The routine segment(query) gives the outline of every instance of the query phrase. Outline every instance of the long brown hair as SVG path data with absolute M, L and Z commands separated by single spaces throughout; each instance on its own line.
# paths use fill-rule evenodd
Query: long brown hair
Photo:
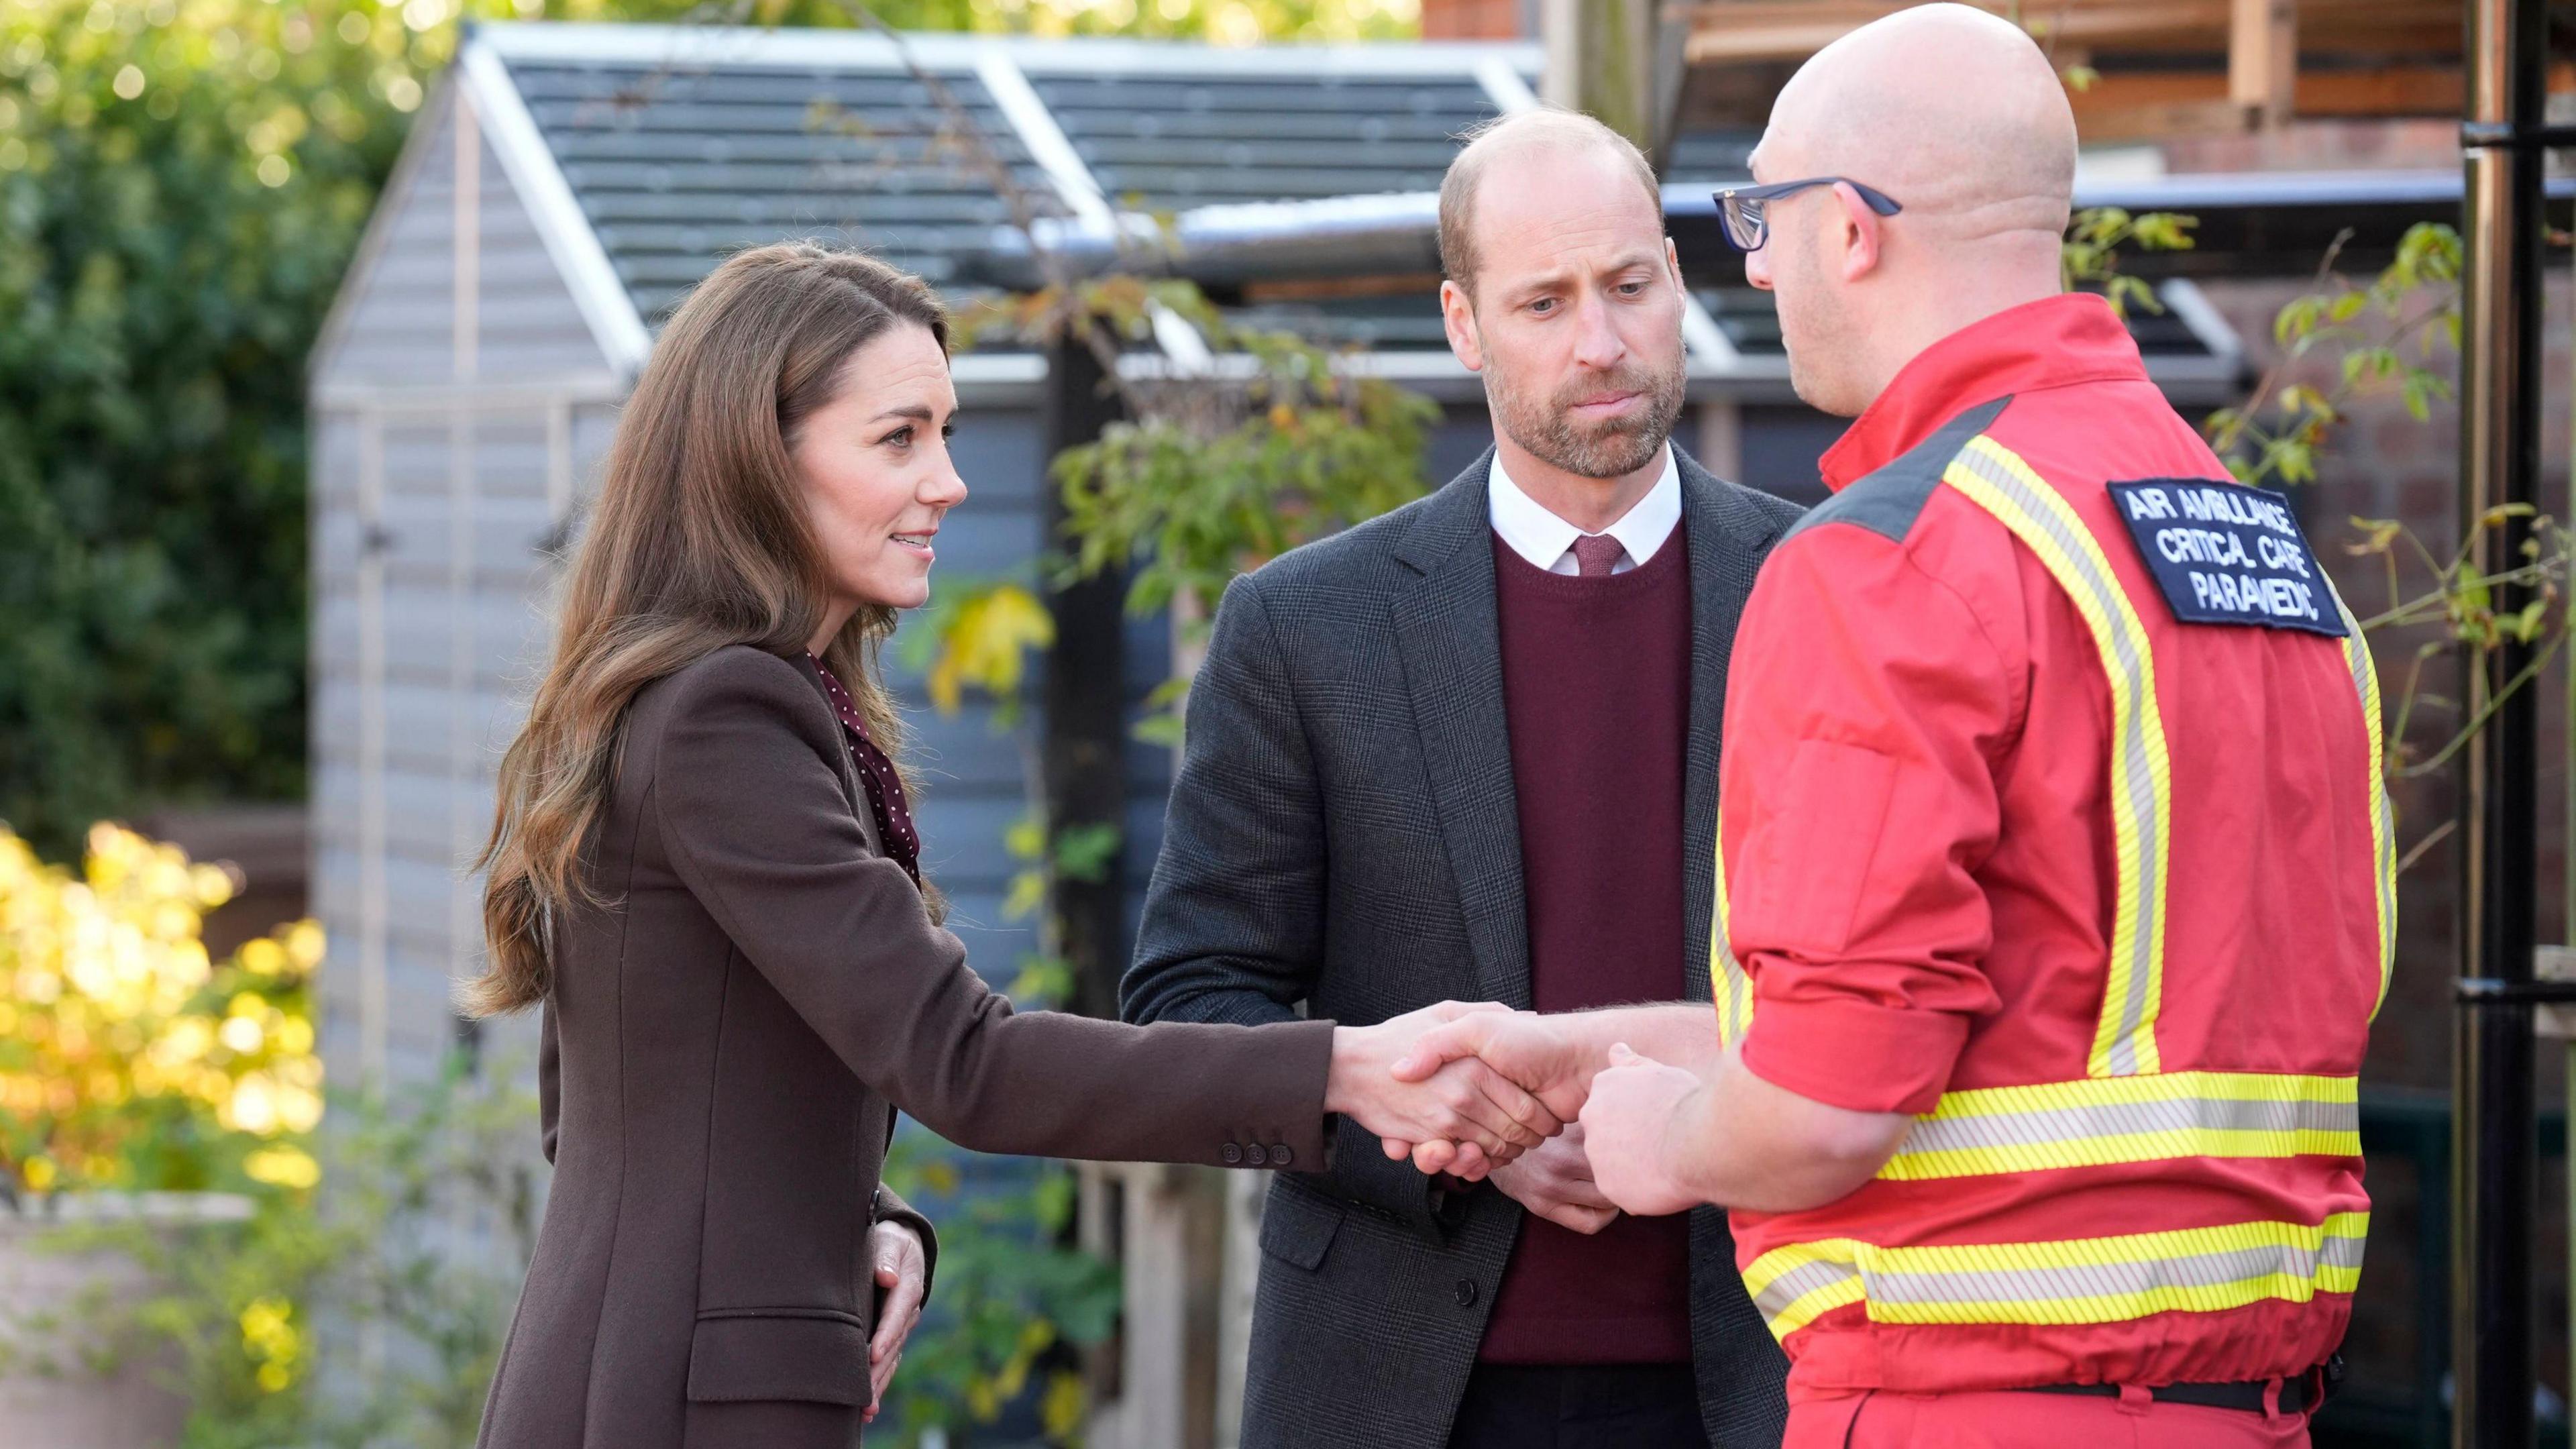
M 553 652 L 526 721 L 499 766 L 494 827 L 481 855 L 488 968 L 461 992 L 464 1007 L 477 1016 L 526 1008 L 547 994 L 552 926 L 574 903 L 599 904 L 579 860 L 614 783 L 627 707 L 641 688 L 724 646 L 741 642 L 790 658 L 804 651 L 826 614 L 829 572 L 811 529 L 791 453 L 801 424 L 834 398 L 853 353 L 897 325 L 921 325 L 947 346 L 946 310 L 923 282 L 863 255 L 793 242 L 737 253 L 700 284 L 666 325 L 619 423 L 591 516 L 562 590 Z M 900 749 L 901 726 L 878 673 L 877 650 L 895 623 L 891 608 L 858 610 L 823 655 L 888 753 Z

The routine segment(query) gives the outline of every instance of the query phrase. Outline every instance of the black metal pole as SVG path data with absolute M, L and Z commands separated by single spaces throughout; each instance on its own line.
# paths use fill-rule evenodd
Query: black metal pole
M 2524 1449 L 2533 1442 L 2535 1296 L 2533 1282 L 2537 1201 L 2533 1013 L 2530 993 L 2536 942 L 2536 713 L 2531 689 L 2508 698 L 2462 752 L 2460 772 L 2460 929 L 2464 978 L 2458 988 L 2455 1095 L 2452 1365 L 2456 1388 L 2453 1441 L 2460 1449 Z M 2539 466 L 2540 364 L 2545 0 L 2471 0 L 2467 13 L 2465 155 L 2460 527 L 2477 567 L 2490 578 L 2516 567 L 2527 530 L 2519 518 L 2498 529 L 2484 525 L 2493 509 L 2536 501 Z M 2527 646 L 2468 654 L 2464 698 L 2471 719 L 2527 665 Z M 2493 599 L 2499 614 L 2518 610 L 2527 591 L 2504 586 Z
M 1049 825 L 1054 832 L 1104 825 L 1123 829 L 1126 802 L 1125 573 L 1113 569 L 1079 582 L 1049 588 L 1047 598 L 1056 626 L 1044 680 L 1044 766 Z M 1054 902 L 1061 947 L 1073 978 L 1070 1008 L 1087 1015 L 1116 1017 L 1116 983 L 1125 966 L 1124 848 L 1110 853 L 1104 874 L 1093 880 L 1058 879 Z M 1123 410 L 1107 389 L 1098 356 L 1083 339 L 1069 335 L 1050 347 L 1045 422 L 1046 456 L 1095 439 Z M 1066 534 L 1061 494 L 1051 478 L 1042 481 L 1048 562 L 1074 555 L 1079 545 Z

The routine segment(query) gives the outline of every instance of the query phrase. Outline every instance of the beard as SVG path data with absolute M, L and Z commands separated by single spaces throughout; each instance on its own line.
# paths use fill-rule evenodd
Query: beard
M 1685 399 L 1685 361 L 1678 347 L 1669 366 L 1660 368 L 1633 360 L 1613 371 L 1562 386 L 1552 396 L 1541 396 L 1490 352 L 1485 356 L 1484 381 L 1496 426 L 1517 445 L 1544 462 L 1578 476 L 1600 479 L 1623 477 L 1645 467 L 1666 444 Z M 1646 405 L 1634 413 L 1588 425 L 1575 422 L 1572 411 L 1584 398 L 1621 390 L 1639 393 Z

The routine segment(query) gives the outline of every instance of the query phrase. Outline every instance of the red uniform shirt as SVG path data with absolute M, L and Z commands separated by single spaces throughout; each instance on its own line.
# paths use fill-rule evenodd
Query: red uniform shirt
M 2315 631 L 2177 620 L 2106 484 L 2135 479 L 2227 480 L 2227 472 L 2149 381 L 2130 336 L 2100 300 L 2073 294 L 2011 310 L 1962 330 L 1917 357 L 1822 461 L 1832 499 L 1776 548 L 1748 602 L 1731 663 L 1722 775 L 1723 967 L 1752 1000 L 1720 1023 L 1754 1074 L 1803 1096 L 1853 1110 L 1924 1115 L 1878 1181 L 1813 1212 L 1733 1215 L 1746 1282 L 1793 1358 L 1792 1399 L 1858 1388 L 1934 1391 L 2077 1382 L 2226 1382 L 2300 1373 L 2341 1340 L 2367 1218 L 2352 1096 L 2390 940 L 2386 829 L 2367 655 Z M 2330 621 L 2340 610 L 2318 572 L 2313 596 Z

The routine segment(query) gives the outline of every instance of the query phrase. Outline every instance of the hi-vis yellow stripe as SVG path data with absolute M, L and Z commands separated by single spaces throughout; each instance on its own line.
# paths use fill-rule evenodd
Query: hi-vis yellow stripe
M 2112 699 L 2111 788 L 2117 880 L 2107 991 L 2086 1070 L 2094 1077 L 2155 1073 L 2161 1068 L 2153 1030 L 2160 1011 L 2170 837 L 2170 760 L 2158 703 L 2149 636 L 2094 535 L 2069 503 L 2010 450 L 1983 435 L 1971 440 L 1948 467 L 1942 480 L 2002 522 L 2047 566 L 2095 635 Z
M 2254 1222 L 2162 1232 L 2029 1243 L 1883 1247 L 1846 1238 L 1787 1245 L 1763 1254 L 1743 1271 L 1748 1290 L 1776 1336 L 1783 1339 L 1832 1309 L 1860 1302 L 1875 1323 L 2072 1325 L 2123 1322 L 2171 1311 L 2218 1312 L 2268 1300 L 2308 1302 L 2319 1293 L 2351 1293 L 2357 1285 L 2369 1215 L 2352 1212 L 2331 1215 L 2322 1223 Z
M 2368 747 L 2370 826 L 2374 857 L 2374 891 L 2380 951 L 2381 982 L 2371 1018 L 2384 1003 L 2392 979 L 2396 920 L 2395 874 L 2396 858 L 2392 810 L 2386 787 L 2384 762 L 2383 706 L 2373 658 L 2360 624 L 2328 580 L 2327 587 L 2347 631 L 2341 645 L 2360 700 Z
M 1911 1181 L 2189 1158 L 2359 1157 L 2357 1080 L 2347 1077 L 2188 1071 L 1955 1091 L 1943 1094 L 1933 1112 L 1917 1118 L 1901 1148 L 1877 1174 L 1881 1180 Z
M 1942 480 L 2007 526 L 2048 568 L 2093 632 L 2112 698 L 2111 787 L 2117 880 L 2105 995 L 2084 1080 L 1945 1094 L 1879 1176 L 1908 1180 L 2199 1157 L 2358 1156 L 2357 1111 L 2351 1079 L 2195 1071 L 2164 1075 L 2153 1029 L 2160 1013 L 2170 854 L 2171 770 L 2149 636 L 2095 536 L 2070 504 L 2016 455 L 1988 436 L 1978 436 L 1948 465 Z M 2348 633 L 2342 644 L 2364 716 L 2370 755 L 2370 820 L 2383 1004 L 2393 966 L 2395 837 L 2382 772 L 2382 708 L 2375 668 L 2357 621 L 2336 597 Z M 1732 949 L 1730 895 L 1720 819 L 1712 932 L 1713 995 L 1722 1045 L 1739 1044 L 1753 1020 L 1754 993 L 1749 974 Z
M 1730 948 L 1730 899 L 1723 840 L 1722 807 L 1716 845 L 1715 906 L 1712 928 L 1712 984 L 1721 1048 L 1730 1048 L 1741 1042 L 1752 1020 L 1753 992 L 1749 974 Z

